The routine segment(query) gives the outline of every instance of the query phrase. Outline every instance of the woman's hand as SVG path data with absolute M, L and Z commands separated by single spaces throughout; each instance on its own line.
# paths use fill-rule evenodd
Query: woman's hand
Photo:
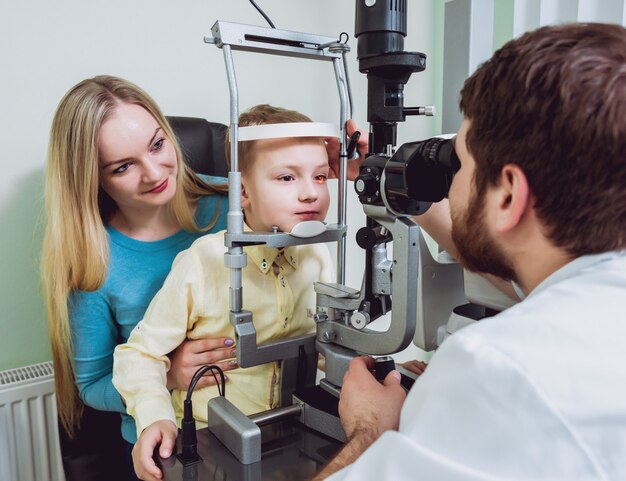
M 233 339 L 225 337 L 194 340 L 187 340 L 169 355 L 171 362 L 171 366 L 167 374 L 167 390 L 177 389 L 186 391 L 195 372 L 204 365 L 218 364 L 224 372 L 238 367 L 235 357 L 236 353 Z M 204 375 L 197 384 L 197 389 L 215 384 L 215 378 L 211 375 Z

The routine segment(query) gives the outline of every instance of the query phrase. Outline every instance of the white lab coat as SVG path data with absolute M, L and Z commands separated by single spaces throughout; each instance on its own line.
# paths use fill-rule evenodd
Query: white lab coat
M 416 382 L 403 407 L 399 431 L 386 433 L 352 465 L 330 478 L 334 481 L 394 480 L 626 480 L 626 252 L 581 257 L 549 277 L 522 302 L 497 316 L 466 328 L 447 339 L 433 358 L 425 374 Z

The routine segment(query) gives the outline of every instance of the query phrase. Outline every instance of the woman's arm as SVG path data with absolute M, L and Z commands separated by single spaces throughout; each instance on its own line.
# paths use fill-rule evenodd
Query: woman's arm
M 126 401 L 127 411 L 136 421 L 138 435 L 148 426 L 157 421 L 166 419 L 176 423 L 175 413 L 167 387 L 166 374 L 170 367 L 170 361 L 167 356 L 185 341 L 188 331 L 196 320 L 203 317 L 204 298 L 214 292 L 215 286 L 208 282 L 205 275 L 203 263 L 198 257 L 198 243 L 194 246 L 178 255 L 163 285 L 151 302 L 143 318 L 132 331 L 126 343 L 116 347 L 114 355 L 113 382 L 115 386 Z
M 119 394 L 112 384 L 113 350 L 119 341 L 119 333 L 109 305 L 99 292 L 74 291 L 69 298 L 69 317 L 73 348 L 72 358 L 74 369 L 75 380 L 80 397 L 85 404 L 95 409 L 103 411 L 112 411 L 125 413 L 126 409 Z
M 99 292 L 76 291 L 70 298 L 70 324 L 72 332 L 73 352 L 72 358 L 76 383 L 81 400 L 87 405 L 98 410 L 126 413 L 126 408 L 120 395 L 112 384 L 113 352 L 117 344 L 121 341 L 116 322 L 111 313 L 111 309 Z M 169 390 L 177 389 L 187 390 L 192 376 L 202 365 L 219 363 L 224 372 L 237 367 L 236 361 L 223 362 L 235 356 L 233 339 L 225 337 L 220 337 L 190 341 L 186 341 L 170 354 L 171 367 L 167 374 L 167 386 Z M 215 384 L 215 379 L 211 376 L 204 376 L 198 383 L 199 388 Z

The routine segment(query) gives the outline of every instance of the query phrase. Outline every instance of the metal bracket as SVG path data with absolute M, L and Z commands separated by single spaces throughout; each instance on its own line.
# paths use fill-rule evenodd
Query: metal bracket
M 261 460 L 261 431 L 258 425 L 244 414 L 224 397 L 220 396 L 208 400 L 208 428 L 237 458 L 243 464 L 251 464 Z
M 392 318 L 388 331 L 381 332 L 365 329 L 358 330 L 341 322 L 341 319 L 329 319 L 318 323 L 318 341 L 322 343 L 335 342 L 346 348 L 374 355 L 396 353 L 409 345 L 413 338 L 416 329 L 417 297 L 417 278 L 419 254 L 418 244 L 419 240 L 419 227 L 410 218 L 402 217 L 398 218 L 388 212 L 384 206 L 365 205 L 364 209 L 367 215 L 375 220 L 391 233 L 394 244 L 392 265 L 388 265 L 379 258 L 376 262 L 383 263 L 385 269 L 393 268 L 394 281 L 391 285 L 391 294 L 397 307 L 391 310 Z M 316 282 L 316 291 L 318 295 L 318 309 L 331 308 L 337 313 L 352 310 L 360 298 L 354 290 L 346 290 L 341 286 L 324 285 Z M 379 283 L 388 288 L 386 281 Z M 331 356 L 327 356 L 327 367 L 330 360 Z M 319 334 L 328 333 L 327 337 Z
M 234 327 L 237 340 L 237 351 L 238 357 L 241 367 L 250 367 L 274 361 L 298 357 L 301 345 L 305 350 L 305 353 L 316 353 L 315 346 L 315 335 L 302 336 L 280 340 L 260 345 L 257 344 L 257 335 L 256 330 L 252 321 L 252 312 L 243 310 L 237 313 L 231 312 L 230 315 L 231 322 Z
M 278 55 L 312 59 L 331 60 L 335 58 L 341 58 L 342 51 L 331 47 L 338 43 L 336 38 L 312 34 L 242 24 L 223 21 L 217 21 L 213 26 L 211 31 L 213 36 L 211 43 L 215 43 L 217 47 L 221 48 L 225 45 L 230 45 L 233 50 L 261 53 L 269 53 Z

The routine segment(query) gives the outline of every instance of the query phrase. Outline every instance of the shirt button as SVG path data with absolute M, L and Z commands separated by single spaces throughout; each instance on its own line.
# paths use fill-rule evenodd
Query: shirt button
M 286 286 L 285 279 L 281 277 L 281 284 L 284 288 Z

